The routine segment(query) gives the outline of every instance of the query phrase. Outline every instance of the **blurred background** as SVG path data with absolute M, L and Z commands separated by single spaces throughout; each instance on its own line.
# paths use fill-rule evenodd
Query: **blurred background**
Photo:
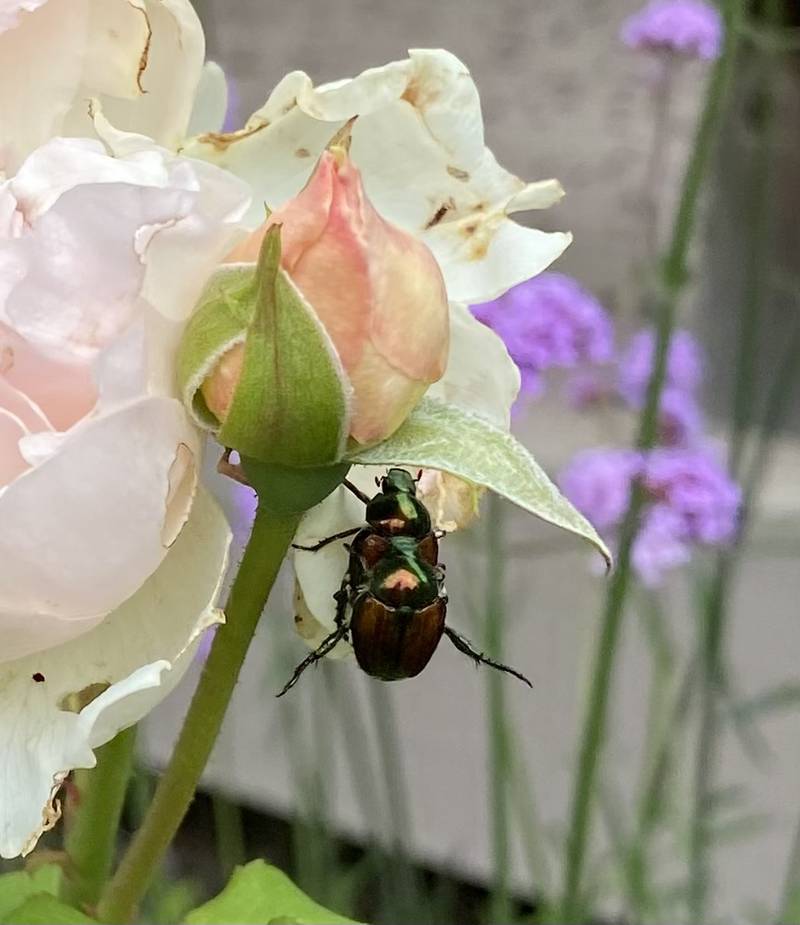
M 693 333 L 701 348 L 702 384 L 693 388 L 704 417 L 703 438 L 724 465 L 731 439 L 747 448 L 748 467 L 732 472 L 746 488 L 747 529 L 723 542 L 699 544 L 653 581 L 634 580 L 613 655 L 607 735 L 583 877 L 587 917 L 599 921 L 701 921 L 800 922 L 798 899 L 800 784 L 800 454 L 797 373 L 800 254 L 800 65 L 797 2 L 749 5 L 705 183 L 677 324 Z M 370 681 L 350 662 L 329 662 L 307 674 L 287 698 L 273 697 L 306 650 L 293 632 L 293 577 L 287 572 L 271 599 L 197 801 L 147 909 L 153 921 L 178 921 L 183 911 L 220 888 L 234 864 L 264 856 L 285 870 L 314 898 L 344 914 L 372 922 L 551 922 L 563 883 L 571 804 L 608 583 L 580 545 L 502 504 L 485 503 L 475 527 L 442 543 L 448 569 L 449 623 L 532 678 L 533 692 L 442 647 L 420 678 L 391 686 Z M 568 194 L 562 205 L 534 217 L 540 228 L 572 230 L 576 241 L 555 269 L 574 278 L 612 318 L 617 358 L 652 313 L 656 257 L 668 247 L 715 55 L 626 46 L 619 37 L 625 21 L 643 7 L 639 0 L 428 0 L 279 3 L 268 0 L 195 0 L 208 38 L 208 56 L 223 66 L 232 87 L 228 126 L 240 128 L 286 71 L 303 68 L 318 84 L 403 57 L 409 47 L 445 47 L 465 60 L 482 94 L 488 144 L 506 167 L 524 178 L 559 177 Z M 574 369 L 542 370 L 539 393 L 518 403 L 512 427 L 554 478 L 584 449 L 631 446 L 637 410 L 614 393 L 615 359 L 608 356 L 576 400 Z M 165 763 L 201 665 L 148 721 L 139 735 L 141 765 L 129 808 L 131 822 L 150 791 L 149 771 Z M 239 547 L 246 536 L 250 499 L 217 478 L 217 490 L 237 527 Z M 711 619 L 719 631 L 709 656 Z

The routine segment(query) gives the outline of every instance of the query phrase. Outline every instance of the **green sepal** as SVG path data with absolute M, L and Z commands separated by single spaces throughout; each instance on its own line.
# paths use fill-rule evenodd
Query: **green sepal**
M 255 490 L 259 499 L 259 504 L 272 513 L 280 515 L 305 512 L 319 503 L 341 484 L 350 468 L 350 462 L 332 464 L 332 466 L 296 468 L 263 462 L 243 455 L 239 460 L 249 483 Z
M 342 459 L 349 427 L 349 385 L 334 347 L 314 312 L 280 266 L 280 226 L 275 225 L 267 232 L 262 245 L 257 268 L 253 316 L 247 329 L 241 376 L 226 419 L 219 433 L 220 442 L 246 456 L 268 463 L 291 467 L 316 467 L 335 463 Z
M 207 407 L 199 388 L 203 380 L 232 345 L 242 340 L 254 314 L 256 289 L 254 267 L 250 265 L 221 266 L 208 282 L 195 311 L 187 324 L 177 355 L 177 373 L 179 393 L 198 425 L 214 431 L 220 430 L 220 422 Z
M 527 450 L 507 432 L 497 428 L 479 416 L 432 398 L 424 398 L 400 428 L 388 439 L 372 447 L 363 447 L 351 442 L 346 455 L 349 462 L 367 465 L 398 465 L 442 470 L 492 490 L 529 512 L 590 542 L 611 565 L 611 556 L 608 548 L 592 526 L 561 493 Z
M 227 885 L 218 896 L 189 913 L 185 920 L 188 925 L 207 925 L 224 922 L 245 924 L 252 923 L 276 925 L 289 922 L 299 925 L 356 925 L 353 921 L 328 910 L 304 894 L 284 873 L 260 859 L 236 869 Z

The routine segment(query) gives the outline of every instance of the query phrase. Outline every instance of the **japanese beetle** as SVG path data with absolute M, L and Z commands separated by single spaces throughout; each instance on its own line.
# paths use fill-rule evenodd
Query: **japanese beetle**
M 429 512 L 416 493 L 416 481 L 405 469 L 391 468 L 379 483 L 380 490 L 372 499 L 345 479 L 344 485 L 366 505 L 365 525 L 324 538 L 312 546 L 294 546 L 305 551 L 316 552 L 330 543 L 352 537 L 347 571 L 338 590 L 333 596 L 336 602 L 336 628 L 298 666 L 278 696 L 285 694 L 297 681 L 304 670 L 325 656 L 343 639 L 351 643 L 359 666 L 371 676 L 388 682 L 417 676 L 428 664 L 443 635 L 447 636 L 457 649 L 475 661 L 513 675 L 531 686 L 524 675 L 477 652 L 464 637 L 446 625 L 447 596 L 444 587 L 444 567 L 438 562 L 440 533 L 433 530 Z

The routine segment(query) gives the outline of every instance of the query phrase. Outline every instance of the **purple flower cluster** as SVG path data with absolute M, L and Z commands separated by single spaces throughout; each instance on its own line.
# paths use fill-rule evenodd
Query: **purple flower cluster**
M 630 47 L 637 49 L 660 50 L 707 59 L 714 59 L 720 54 L 723 34 L 723 22 L 719 11 L 713 4 L 702 0 L 652 0 L 645 7 L 625 20 L 620 33 L 621 40 Z
M 471 306 L 475 317 L 494 330 L 503 340 L 522 377 L 522 393 L 532 396 L 539 396 L 544 389 L 543 373 L 552 368 L 571 368 L 584 363 L 600 363 L 609 361 L 613 356 L 613 327 L 610 317 L 599 301 L 569 276 L 554 272 L 547 272 L 517 286 L 492 302 Z
M 702 382 L 704 359 L 702 348 L 688 330 L 678 329 L 673 334 L 667 356 L 666 376 L 659 409 L 659 443 L 672 446 L 688 446 L 695 442 L 702 430 L 703 422 L 697 399 L 697 392 Z M 645 402 L 647 388 L 653 365 L 655 345 L 655 332 L 651 327 L 636 333 L 619 361 L 617 389 L 624 401 L 636 410 L 640 410 Z
M 701 546 L 716 547 L 730 543 L 736 535 L 741 497 L 739 487 L 730 479 L 724 468 L 709 450 L 659 447 L 646 454 L 620 449 L 595 449 L 579 453 L 560 475 L 560 487 L 575 506 L 591 520 L 600 531 L 608 535 L 619 526 L 627 509 L 634 480 L 640 479 L 648 497 L 632 552 L 632 565 L 640 580 L 649 587 L 659 585 L 666 573 L 688 562 L 694 549 Z

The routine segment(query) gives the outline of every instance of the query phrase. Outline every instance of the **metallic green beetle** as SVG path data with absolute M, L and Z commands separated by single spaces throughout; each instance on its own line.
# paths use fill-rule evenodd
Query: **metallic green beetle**
M 343 639 L 350 641 L 360 667 L 372 677 L 387 681 L 415 677 L 428 664 L 443 635 L 447 636 L 457 649 L 475 661 L 511 674 L 531 686 L 529 680 L 514 669 L 494 661 L 473 649 L 466 639 L 445 624 L 447 597 L 444 587 L 444 569 L 438 560 L 440 534 L 433 530 L 429 513 L 416 494 L 416 480 L 404 469 L 393 468 L 380 480 L 380 491 L 371 499 L 349 482 L 343 484 L 366 504 L 366 525 L 329 536 L 312 546 L 294 546 L 298 549 L 314 552 L 333 542 L 354 536 L 349 549 L 349 565 L 339 590 L 333 595 L 337 605 L 336 627 L 297 668 L 278 696 L 285 694 L 297 681 L 304 670 L 325 656 Z

